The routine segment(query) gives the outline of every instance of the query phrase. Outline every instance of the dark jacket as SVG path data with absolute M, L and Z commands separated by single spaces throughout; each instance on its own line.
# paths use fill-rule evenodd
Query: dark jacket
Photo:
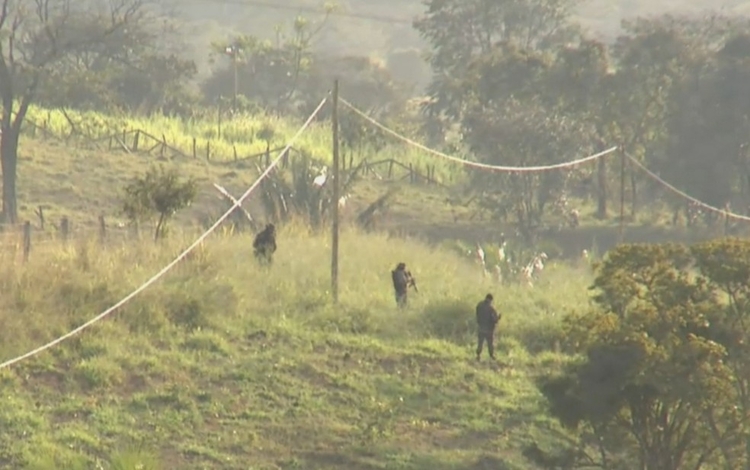
M 406 292 L 408 288 L 409 279 L 409 275 L 405 270 L 401 269 L 397 269 L 392 271 L 392 279 L 395 292 L 401 293 Z
M 476 309 L 476 318 L 478 326 L 481 331 L 493 331 L 500 318 L 500 316 L 494 308 L 486 299 L 477 304 Z
M 257 253 L 261 253 L 268 254 L 276 252 L 277 247 L 275 239 L 275 232 L 265 229 L 257 235 L 253 243 L 253 246 L 256 252 Z

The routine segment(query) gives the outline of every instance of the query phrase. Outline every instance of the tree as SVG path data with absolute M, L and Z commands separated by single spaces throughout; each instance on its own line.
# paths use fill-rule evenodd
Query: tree
M 561 47 L 556 51 L 555 58 L 545 89 L 549 92 L 550 107 L 576 120 L 580 141 L 597 151 L 605 151 L 606 143 L 615 141 L 618 137 L 617 127 L 618 117 L 610 105 L 612 96 L 617 94 L 616 84 L 609 70 L 610 65 L 606 46 L 598 41 L 581 39 L 577 45 Z M 607 216 L 607 159 L 601 157 L 597 163 L 598 167 L 597 202 L 597 217 L 604 220 Z
M 521 48 L 512 43 L 499 45 L 472 61 L 464 74 L 460 87 L 466 90 L 463 115 L 460 121 L 463 142 L 482 162 L 500 165 L 524 166 L 557 163 L 578 157 L 582 151 L 592 148 L 594 132 L 591 123 L 584 120 L 584 103 L 571 116 L 571 108 L 563 101 L 559 83 L 564 82 L 572 88 L 587 86 L 585 73 L 578 79 L 560 77 L 562 70 L 553 54 Z M 569 175 L 564 171 L 516 174 L 494 173 L 478 170 L 471 173 L 472 187 L 484 199 L 490 200 L 486 207 L 496 207 L 497 215 L 514 214 L 520 229 L 529 240 L 542 225 L 542 216 L 546 208 L 561 195 L 567 184 Z
M 18 147 L 21 128 L 30 105 L 35 99 L 41 85 L 61 61 L 90 44 L 105 43 L 107 39 L 123 30 L 142 13 L 141 0 L 108 0 L 104 2 L 81 2 L 70 0 L 0 0 L 0 96 L 2 100 L 2 115 L 0 119 L 0 160 L 3 176 L 2 212 L 4 220 L 11 223 L 17 223 L 16 179 L 18 163 Z
M 60 59 L 51 69 L 40 85 L 36 101 L 48 107 L 88 109 L 110 112 L 117 110 L 132 113 L 150 114 L 157 112 L 185 114 L 184 106 L 192 100 L 186 89 L 187 82 L 194 77 L 197 71 L 194 61 L 183 58 L 184 51 L 178 47 L 183 43 L 178 40 L 179 25 L 162 17 L 157 16 L 148 10 L 130 21 L 127 26 L 99 42 L 84 44 Z M 87 31 L 78 30 L 78 34 L 96 36 L 101 25 L 91 23 Z M 74 130 L 77 123 L 71 122 L 71 126 Z
M 282 27 L 277 27 L 277 36 L 275 41 L 261 39 L 251 35 L 240 35 L 229 40 L 212 44 L 212 52 L 214 57 L 229 56 L 230 65 L 219 69 L 203 83 L 202 88 L 205 95 L 211 101 L 228 94 L 242 95 L 268 109 L 274 109 L 280 112 L 296 95 L 312 64 L 312 47 L 314 40 L 320 33 L 326 24 L 329 14 L 336 10 L 334 5 L 326 5 L 326 17 L 317 24 L 313 24 L 304 17 L 297 17 L 292 26 L 292 34 L 285 34 Z
M 619 117 L 618 126 L 622 143 L 630 155 L 641 160 L 651 168 L 660 170 L 665 177 L 676 183 L 685 182 L 691 189 L 691 193 L 716 205 L 724 205 L 723 195 L 695 194 L 702 190 L 723 187 L 713 179 L 705 176 L 723 167 L 712 160 L 707 172 L 701 172 L 698 162 L 708 162 L 702 155 L 722 153 L 726 155 L 726 149 L 720 149 L 697 128 L 702 121 L 716 122 L 717 116 L 706 117 L 705 111 L 712 109 L 712 100 L 702 100 L 698 97 L 704 92 L 715 67 L 715 55 L 732 35 L 747 28 L 747 20 L 716 15 L 700 18 L 665 15 L 654 18 L 640 18 L 622 22 L 625 33 L 619 37 L 611 49 L 617 70 L 616 81 L 618 90 L 610 104 Z M 636 210 L 636 174 L 631 171 L 632 215 Z M 691 174 L 700 180 L 682 180 Z M 701 155 L 690 164 L 690 155 Z M 684 200 L 675 201 L 676 210 L 678 204 L 684 207 Z M 735 148 L 730 152 L 734 158 L 738 154 Z M 687 171 L 686 165 L 694 165 L 692 170 Z M 717 175 L 723 182 L 725 177 Z
M 610 106 L 618 116 L 620 142 L 629 154 L 652 167 L 656 156 L 664 152 L 668 139 L 667 120 L 669 113 L 669 99 L 675 88 L 684 78 L 699 49 L 690 31 L 696 22 L 675 18 L 669 15 L 650 19 L 640 18 L 623 22 L 624 34 L 618 37 L 611 49 L 617 69 L 615 84 L 619 92 L 614 95 Z M 631 198 L 631 217 L 635 216 L 637 208 L 637 172 L 630 172 Z
M 427 10 L 424 16 L 415 21 L 414 26 L 431 47 L 430 62 L 434 75 L 428 90 L 431 100 L 426 107 L 427 114 L 434 119 L 446 119 L 454 123 L 462 116 L 466 90 L 460 85 L 468 65 L 479 56 L 491 52 L 499 43 L 513 43 L 521 49 L 532 49 L 543 50 L 570 36 L 575 27 L 568 22 L 570 11 L 576 0 L 428 0 L 426 4 Z
M 385 114 L 394 115 L 402 113 L 408 95 L 404 86 L 396 82 L 385 65 L 368 57 L 355 56 L 333 57 L 318 56 L 314 57 L 308 74 L 301 87 L 309 100 L 307 108 L 317 106 L 318 97 L 330 90 L 334 79 L 339 78 L 340 84 L 339 93 L 357 107 L 371 114 L 381 116 Z
M 750 70 L 750 28 L 743 34 L 732 35 L 722 42 L 720 49 L 691 70 L 690 76 L 678 88 L 674 95 L 673 113 L 669 122 L 671 137 L 667 150 L 669 159 L 664 166 L 664 174 L 683 187 L 689 187 L 696 197 L 719 208 L 732 201 L 744 209 L 750 202 L 750 164 L 747 153 L 750 112 L 750 103 L 748 99 Z
M 570 365 L 563 374 L 548 377 L 539 384 L 557 418 L 571 430 L 576 430 L 585 450 L 596 449 L 602 468 L 639 468 L 645 470 L 669 470 L 715 468 L 744 468 L 748 460 L 748 414 L 746 389 L 750 360 L 745 343 L 744 321 L 750 311 L 747 283 L 750 279 L 750 242 L 736 240 L 724 240 L 687 247 L 679 245 L 623 245 L 610 252 L 598 268 L 594 284 L 596 308 L 591 312 L 574 314 L 566 319 L 566 334 L 573 349 L 582 355 L 582 360 Z
M 700 281 L 706 283 L 719 297 L 727 300 L 707 315 L 707 321 L 703 331 L 705 335 L 724 347 L 727 352 L 725 362 L 730 370 L 730 379 L 736 398 L 734 406 L 724 410 L 716 410 L 705 417 L 714 440 L 720 450 L 723 466 L 727 470 L 744 466 L 750 461 L 750 343 L 746 340 L 750 335 L 750 244 L 746 240 L 724 239 L 719 241 L 703 243 L 693 246 L 691 251 L 695 261 L 695 266 L 700 275 Z
M 413 94 L 422 95 L 429 83 L 431 77 L 431 73 L 429 65 L 424 59 L 421 49 L 417 47 L 409 48 L 399 48 L 391 49 L 387 54 L 386 61 L 388 69 L 395 80 L 406 85 Z
M 122 210 L 124 214 L 132 223 L 136 225 L 156 218 L 154 233 L 154 241 L 164 238 L 168 220 L 178 211 L 190 205 L 193 201 L 197 193 L 197 185 L 193 179 L 182 181 L 180 176 L 176 169 L 166 170 L 161 165 L 158 169 L 152 168 L 143 176 L 137 178 L 125 187 L 122 203 Z

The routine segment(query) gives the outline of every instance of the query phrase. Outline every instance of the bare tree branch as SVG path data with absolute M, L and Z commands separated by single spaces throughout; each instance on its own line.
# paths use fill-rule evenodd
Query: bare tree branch
M 8 14 L 9 9 L 11 0 L 2 0 L 2 6 L 0 6 L 0 31 L 2 31 L 2 29 L 9 15 Z

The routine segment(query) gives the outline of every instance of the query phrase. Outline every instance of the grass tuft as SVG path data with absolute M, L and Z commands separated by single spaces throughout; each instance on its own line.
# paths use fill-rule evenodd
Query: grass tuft
M 278 253 L 269 269 L 255 265 L 249 235 L 218 235 L 152 287 L 105 320 L 54 349 L 0 373 L 0 394 L 11 398 L 0 403 L 0 466 L 10 468 L 157 468 L 161 469 L 332 468 L 465 468 L 465 462 L 492 460 L 513 469 L 530 468 L 518 452 L 524 443 L 557 428 L 547 417 L 534 383 L 535 374 L 566 362 L 553 346 L 560 333 L 559 316 L 566 310 L 586 307 L 587 272 L 552 265 L 535 288 L 497 285 L 457 252 L 347 228 L 341 236 L 340 304 L 330 301 L 330 246 L 328 233 L 316 234 L 294 223 L 280 230 Z M 131 243 L 107 249 L 86 244 L 87 263 L 81 263 L 81 248 L 48 245 L 25 264 L 18 262 L 0 266 L 0 352 L 5 360 L 49 340 L 97 314 L 151 276 L 191 240 L 177 235 L 160 245 Z M 503 316 L 499 329 L 497 366 L 473 361 L 475 304 L 491 291 Z M 399 260 L 406 262 L 418 280 L 420 291 L 411 293 L 407 310 L 396 309 L 389 273 Z M 148 442 L 149 451 L 129 445 Z

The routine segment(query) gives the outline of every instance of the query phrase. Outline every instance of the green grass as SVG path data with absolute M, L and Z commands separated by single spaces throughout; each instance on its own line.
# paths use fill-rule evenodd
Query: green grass
M 18 177 L 19 218 L 39 224 L 35 212 L 40 205 L 45 207 L 45 217 L 49 223 L 58 223 L 62 217 L 70 217 L 75 229 L 91 229 L 95 227 L 98 216 L 103 213 L 112 224 L 125 221 L 120 217 L 119 211 L 122 191 L 129 180 L 144 173 L 150 165 L 164 164 L 178 166 L 183 175 L 195 178 L 199 183 L 200 193 L 194 205 L 180 217 L 180 222 L 187 224 L 206 218 L 215 218 L 221 207 L 212 183 L 219 183 L 239 196 L 257 178 L 257 171 L 249 166 L 212 165 L 200 160 L 172 162 L 149 155 L 112 152 L 80 147 L 70 147 L 59 141 L 24 138 L 21 143 Z
M 34 136 L 62 137 L 87 143 L 97 140 L 100 146 L 109 146 L 109 137 L 118 134 L 129 148 L 133 148 L 136 130 L 142 131 L 138 146 L 142 150 L 150 149 L 162 141 L 189 157 L 195 156 L 205 160 L 208 155 L 213 162 L 229 162 L 265 152 L 268 144 L 273 148 L 282 148 L 303 124 L 302 120 L 260 115 L 238 115 L 229 118 L 204 120 L 175 118 L 156 115 L 144 118 L 107 115 L 96 112 L 68 110 L 66 115 L 61 110 L 30 107 L 25 128 L 27 135 Z M 373 162 L 394 158 L 406 165 L 411 164 L 424 175 L 428 165 L 435 167 L 436 177 L 446 182 L 462 177 L 463 169 L 458 165 L 437 159 L 418 149 L 413 149 L 388 136 L 390 144 L 376 154 L 364 147 L 364 152 L 343 150 L 343 157 L 348 161 L 358 162 L 367 157 Z M 331 132 L 329 123 L 314 121 L 296 143 L 294 148 L 308 153 L 319 161 L 331 162 Z M 269 142 L 260 137 L 265 129 L 272 129 L 272 137 Z M 379 167 L 377 171 L 385 171 L 386 167 Z M 352 119 L 361 119 L 353 115 Z
M 452 254 L 417 242 L 346 230 L 341 237 L 341 303 L 336 307 L 329 302 L 329 237 L 309 234 L 292 226 L 282 230 L 278 255 L 271 270 L 258 269 L 251 258 L 251 240 L 241 235 L 214 237 L 183 265 L 113 316 L 65 344 L 0 373 L 0 465 L 4 468 L 65 469 L 92 468 L 98 460 L 104 468 L 139 468 L 131 463 L 144 457 L 157 469 L 338 468 L 463 469 L 490 462 L 497 468 L 530 469 L 518 451 L 528 441 L 553 442 L 560 430 L 548 416 L 532 381 L 535 376 L 560 365 L 566 358 L 551 351 L 561 315 L 571 309 L 586 308 L 588 271 L 551 266 L 537 288 L 499 287 L 482 277 L 477 267 Z M 40 248 L 26 266 L 3 259 L 0 278 L 0 357 L 7 359 L 56 336 L 98 313 L 144 280 L 179 250 L 179 239 L 159 248 L 150 243 L 102 251 L 94 245 Z M 501 313 L 498 366 L 473 362 L 473 306 L 488 291 L 494 292 Z M 409 263 L 421 287 L 405 313 L 395 310 L 387 272 L 399 259 Z
M 227 207 L 219 198 L 211 183 L 219 183 L 238 197 L 256 180 L 258 172 L 251 162 L 225 163 L 211 163 L 201 159 L 164 159 L 148 154 L 131 154 L 70 145 L 53 139 L 43 139 L 26 136 L 21 141 L 18 175 L 19 217 L 33 223 L 32 253 L 40 241 L 52 236 L 62 217 L 68 217 L 72 225 L 73 237 L 97 233 L 99 215 L 105 216 L 112 238 L 122 238 L 125 230 L 116 228 L 125 222 L 120 213 L 121 191 L 130 179 L 143 173 L 150 164 L 177 165 L 184 175 L 196 178 L 199 183 L 199 195 L 194 204 L 177 215 L 174 228 L 188 228 L 213 222 Z M 406 181 L 396 182 L 381 181 L 369 176 L 352 187 L 350 200 L 342 215 L 345 221 L 351 222 L 361 210 L 387 191 L 393 189 L 399 190 L 387 214 L 378 221 L 378 228 L 425 238 L 437 242 L 456 240 L 487 243 L 496 242 L 500 232 L 511 236 L 515 230 L 512 224 L 501 224 L 475 214 L 477 208 L 470 204 L 452 204 L 447 201 L 455 196 L 454 192 L 438 186 L 412 185 Z M 582 226 L 577 229 L 566 229 L 545 236 L 545 245 L 553 246 L 567 256 L 577 256 L 583 249 L 604 251 L 618 242 L 619 225 L 616 220 L 599 221 L 594 218 L 592 204 L 582 206 Z M 644 207 L 637 222 L 626 224 L 625 240 L 640 242 L 673 240 L 678 241 L 699 239 L 716 234 L 694 229 L 677 229 L 664 224 L 664 212 Z M 21 241 L 20 229 L 8 229 L 0 238 L 0 251 L 11 249 Z M 245 205 L 256 217 L 264 221 L 257 197 L 251 196 Z M 46 224 L 43 235 L 36 212 L 43 205 Z M 610 215 L 616 216 L 617 205 L 613 203 Z
M 221 234 L 119 312 L 82 335 L 11 370 L 0 372 L 0 468 L 40 469 L 248 469 L 405 469 L 534 468 L 520 456 L 520 449 L 531 440 L 554 449 L 562 432 L 548 415 L 532 381 L 570 359 L 554 351 L 563 314 L 587 307 L 590 268 L 550 264 L 534 288 L 493 285 L 466 256 L 412 239 L 346 230 L 342 238 L 340 306 L 329 303 L 329 236 L 312 235 L 292 225 L 283 229 L 278 257 L 272 271 L 261 271 L 252 260 L 250 235 Z M 181 236 L 214 219 L 224 209 L 210 183 L 218 182 L 239 196 L 258 175 L 253 163 L 170 158 L 97 149 L 79 142 L 27 136 L 22 140 L 19 173 L 20 214 L 40 229 L 34 210 L 43 205 L 49 233 L 64 215 L 73 221 L 74 241 L 66 247 L 35 234 L 30 263 L 20 264 L 19 233 L 5 233 L 0 256 L 0 359 L 15 356 L 70 330 L 111 305 L 166 264 L 188 241 Z M 199 179 L 201 191 L 195 205 L 177 216 L 175 235 L 164 244 L 129 241 L 102 249 L 94 240 L 98 214 L 104 214 L 111 226 L 124 222 L 118 217 L 119 193 L 125 182 L 156 162 L 178 165 L 184 174 Z M 472 217 L 473 206 L 447 204 L 449 192 L 442 188 L 368 179 L 356 184 L 343 216 L 347 226 L 360 209 L 391 188 L 401 190 L 380 227 L 438 241 L 494 242 L 506 226 Z M 504 316 L 500 327 L 499 366 L 473 362 L 473 306 L 490 290 Z M 593 223 L 590 204 L 583 206 L 584 227 L 555 234 L 549 241 L 572 253 L 614 245 L 618 227 L 612 220 Z M 395 311 L 388 272 L 400 260 L 409 263 L 421 286 L 406 312 Z M 664 229 L 662 211 L 644 211 L 638 226 L 626 226 L 626 237 L 640 242 L 699 235 Z M 133 124 L 157 135 L 170 133 L 185 142 L 197 133 L 207 139 L 210 125 L 154 119 Z M 301 141 L 325 159 L 327 129 L 317 126 Z M 260 118 L 236 124 L 248 152 L 253 152 L 252 123 L 263 124 Z M 279 134 L 292 135 L 296 126 L 278 120 Z M 48 120 L 58 133 L 67 132 L 59 116 Z M 38 119 L 45 111 L 35 109 L 31 118 Z
M 239 157 L 264 151 L 267 144 L 257 137 L 258 131 L 266 127 L 274 129 L 275 138 L 272 146 L 281 146 L 294 134 L 302 123 L 294 120 L 263 116 L 244 115 L 222 122 L 222 135 L 218 135 L 216 122 L 160 117 L 136 118 L 124 116 L 109 116 L 91 112 L 67 112 L 79 132 L 66 141 L 58 137 L 71 135 L 71 124 L 61 111 L 32 107 L 29 113 L 29 121 L 45 126 L 49 132 L 35 132 L 30 124 L 21 144 L 21 161 L 19 167 L 19 198 L 22 219 L 36 220 L 34 213 L 39 205 L 47 206 L 48 220 L 57 221 L 63 216 L 71 217 L 76 225 L 85 230 L 95 230 L 99 213 L 103 213 L 113 224 L 119 223 L 119 193 L 129 179 L 144 171 L 150 163 L 177 164 L 184 173 L 200 180 L 201 193 L 193 208 L 181 214 L 179 224 L 184 225 L 203 223 L 214 218 L 225 206 L 218 204 L 217 194 L 210 183 L 218 182 L 239 196 L 257 177 L 256 159 L 233 162 L 234 146 Z M 515 227 L 476 216 L 476 206 L 459 201 L 454 191 L 440 186 L 409 185 L 408 181 L 392 182 L 382 181 L 372 174 L 367 181 L 357 184 L 352 193 L 349 217 L 395 186 L 401 191 L 380 227 L 428 237 L 433 240 L 459 239 L 479 241 L 496 241 L 500 232 L 513 233 Z M 581 212 L 581 228 L 546 235 L 547 243 L 560 245 L 562 251 L 571 257 L 596 245 L 602 251 L 614 245 L 619 237 L 619 195 L 614 184 L 609 218 L 602 221 L 594 218 L 595 208 L 592 201 L 573 201 Z M 716 235 L 716 231 L 674 229 L 668 223 L 671 216 L 658 202 L 640 208 L 636 220 L 626 223 L 625 238 L 632 241 L 688 240 Z M 196 158 L 143 152 L 150 144 L 141 139 L 140 152 L 132 154 L 108 148 L 106 139 L 93 147 L 89 139 L 80 139 L 80 133 L 100 139 L 118 131 L 141 129 L 158 138 L 164 137 L 172 145 L 191 155 L 193 138 L 197 138 L 199 153 L 205 150 L 206 142 L 211 142 L 213 158 L 208 162 L 203 154 Z M 377 154 L 367 147 L 354 153 L 354 163 L 366 158 L 371 162 L 393 158 L 405 165 L 413 164 L 424 175 L 427 164 L 436 165 L 437 178 L 447 184 L 464 179 L 463 168 L 455 163 L 437 160 L 394 139 Z M 330 124 L 317 122 L 294 145 L 322 161 L 330 161 Z M 382 176 L 388 172 L 386 165 L 374 168 Z M 405 175 L 404 170 L 395 168 L 397 178 Z M 133 133 L 125 137 L 132 146 Z M 344 149 L 345 160 L 349 161 L 348 149 Z M 459 202 L 452 204 L 447 203 L 449 197 Z

